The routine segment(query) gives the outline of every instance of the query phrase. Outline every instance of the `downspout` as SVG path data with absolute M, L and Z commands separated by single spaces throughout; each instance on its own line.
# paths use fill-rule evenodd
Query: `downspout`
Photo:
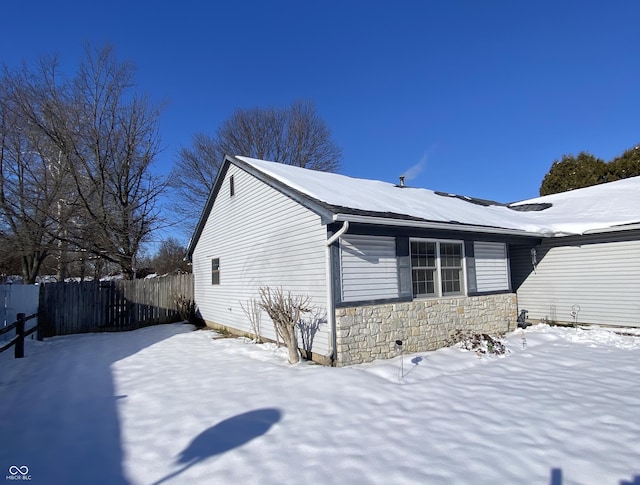
M 337 341 L 336 334 L 335 307 L 334 297 L 333 276 L 331 256 L 331 246 L 336 241 L 349 229 L 349 221 L 344 221 L 343 226 L 326 241 L 326 272 L 327 304 L 327 320 L 330 329 L 329 350 L 329 358 L 332 366 L 335 366 Z

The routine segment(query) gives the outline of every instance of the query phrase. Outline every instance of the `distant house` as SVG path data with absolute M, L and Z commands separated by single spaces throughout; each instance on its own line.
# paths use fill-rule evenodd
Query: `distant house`
M 317 362 L 334 365 L 349 365 L 397 355 L 396 341 L 401 340 L 406 353 L 430 350 L 445 346 L 456 331 L 493 333 L 515 329 L 519 306 L 511 271 L 518 275 L 517 286 L 527 290 L 541 272 L 546 239 L 563 233 L 567 217 L 550 209 L 546 201 L 521 202 L 513 206 L 377 181 L 354 178 L 242 157 L 226 157 L 188 248 L 195 279 L 195 299 L 201 315 L 210 327 L 227 329 L 237 334 L 251 334 L 255 331 L 245 311 L 259 296 L 259 287 L 271 286 L 311 297 L 315 310 L 299 325 L 301 350 Z M 263 314 L 260 332 L 263 337 L 275 339 L 271 322 Z M 611 217 L 597 226 L 608 228 L 618 223 L 620 218 Z M 531 250 L 535 248 L 539 259 L 532 277 Z M 529 305 L 529 316 L 538 318 L 537 307 Z M 578 217 L 571 230 L 588 223 Z

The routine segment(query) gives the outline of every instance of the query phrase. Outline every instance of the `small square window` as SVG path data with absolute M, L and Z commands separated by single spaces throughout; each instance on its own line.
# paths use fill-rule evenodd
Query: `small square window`
M 219 258 L 213 258 L 212 261 L 212 285 L 219 285 L 220 283 L 220 262 Z

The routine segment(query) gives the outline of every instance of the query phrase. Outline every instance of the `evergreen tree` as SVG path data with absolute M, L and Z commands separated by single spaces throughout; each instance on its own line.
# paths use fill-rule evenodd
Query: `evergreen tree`
M 613 181 L 631 177 L 640 176 L 640 144 L 628 149 L 621 155 L 610 161 L 607 165 L 607 181 Z
M 554 161 L 551 168 L 544 178 L 540 188 L 540 195 L 542 196 L 590 186 L 606 182 L 607 180 L 607 164 L 602 160 L 587 152 L 582 151 L 577 156 L 571 155 L 564 155 L 560 161 Z

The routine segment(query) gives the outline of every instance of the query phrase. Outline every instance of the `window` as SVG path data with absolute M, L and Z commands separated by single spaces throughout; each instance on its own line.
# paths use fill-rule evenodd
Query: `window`
M 235 190 L 234 177 L 232 174 L 229 179 L 230 196 L 233 197 L 235 194 Z
M 462 267 L 462 244 L 458 243 L 440 243 L 440 260 L 442 279 L 442 295 L 461 294 Z
M 464 290 L 463 279 L 463 254 L 462 243 L 458 242 L 432 241 L 412 240 L 411 247 L 412 283 L 414 296 L 443 296 L 463 294 Z
M 436 242 L 425 242 L 411 241 L 411 248 L 412 276 L 413 292 L 414 296 L 419 295 L 435 295 L 436 287 Z
M 220 283 L 220 262 L 219 258 L 213 258 L 212 261 L 212 285 L 219 285 Z

